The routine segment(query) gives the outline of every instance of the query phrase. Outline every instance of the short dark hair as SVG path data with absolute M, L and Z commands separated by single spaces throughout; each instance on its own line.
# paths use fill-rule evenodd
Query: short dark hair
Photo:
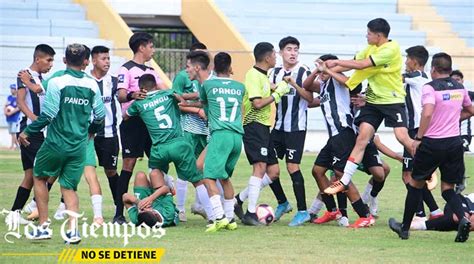
M 145 45 L 146 45 L 153 42 L 153 37 L 151 34 L 144 32 L 136 32 L 130 37 L 129 42 L 129 46 L 132 51 L 134 54 L 138 52 L 140 46 Z
M 421 45 L 417 45 L 409 48 L 405 50 L 407 54 L 407 56 L 416 61 L 422 66 L 424 66 L 428 60 L 429 56 L 429 53 L 425 47 Z
M 300 43 L 296 38 L 291 36 L 288 36 L 280 40 L 279 45 L 280 50 L 284 49 L 288 44 L 293 44 L 297 46 L 298 48 L 300 47 Z
M 207 50 L 207 46 L 204 44 L 200 42 L 195 42 L 197 43 L 193 43 L 190 48 L 190 51 L 194 51 L 199 49 L 200 50 Z
M 331 54 L 326 54 L 319 57 L 319 59 L 323 61 L 332 60 L 336 60 L 339 58 L 335 55 Z
M 78 67 L 82 66 L 86 57 L 86 49 L 84 45 L 76 43 L 72 44 L 69 44 L 66 49 L 65 55 L 66 63 L 69 65 Z
M 452 61 L 451 56 L 446 53 L 442 52 L 435 54 L 432 59 L 431 66 L 435 71 L 441 74 L 451 74 L 452 70 Z
M 138 226 L 144 223 L 146 225 L 150 227 L 151 227 L 155 226 L 159 219 L 158 218 L 153 212 L 149 211 L 141 211 L 143 212 L 139 212 L 137 218 L 137 223 L 136 225 Z
M 109 53 L 110 49 L 107 47 L 99 45 L 100 46 L 94 46 L 92 49 L 91 54 L 92 56 L 102 53 Z
M 371 32 L 377 33 L 381 33 L 386 37 L 388 37 L 390 30 L 390 26 L 388 22 L 383 18 L 377 18 L 368 22 L 367 27 Z
M 454 75 L 458 76 L 462 79 L 464 79 L 464 77 L 463 73 L 459 70 L 453 70 L 450 75 L 450 77 L 454 76 Z
M 224 52 L 219 52 L 214 58 L 214 71 L 217 73 L 228 73 L 231 65 L 231 57 L 228 53 Z
M 143 74 L 139 79 L 138 83 L 140 89 L 144 89 L 148 91 L 152 89 L 156 88 L 157 84 L 154 75 L 150 74 Z
M 56 54 L 53 48 L 50 46 L 46 44 L 40 44 L 35 47 L 33 58 L 35 58 L 39 56 L 41 54 L 45 54 L 50 56 L 54 56 Z
M 86 45 L 84 45 L 85 49 L 85 59 L 90 59 L 91 53 L 91 49 Z
M 271 43 L 265 42 L 259 42 L 254 48 L 253 53 L 256 61 L 258 62 L 262 62 L 268 54 L 269 53 L 273 52 L 274 48 L 274 47 Z
M 186 59 L 191 61 L 192 64 L 196 64 L 196 63 L 200 65 L 202 69 L 207 69 L 210 63 L 210 59 L 208 54 L 206 52 L 202 51 L 192 51 L 187 55 Z

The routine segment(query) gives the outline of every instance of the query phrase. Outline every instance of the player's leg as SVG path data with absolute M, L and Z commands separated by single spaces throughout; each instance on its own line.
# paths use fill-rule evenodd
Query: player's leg
M 313 221 L 313 223 L 318 224 L 322 224 L 331 221 L 335 220 L 341 217 L 340 211 L 338 209 L 335 201 L 334 196 L 323 193 L 322 191 L 330 185 L 330 181 L 328 179 L 325 174 L 327 170 L 327 168 L 323 166 L 325 154 L 324 148 L 323 148 L 317 158 L 313 167 L 312 172 L 313 176 L 315 179 L 319 189 L 321 193 L 321 198 L 327 209 L 323 216 L 318 218 Z
M 95 137 L 94 142 L 95 151 L 98 159 L 99 165 L 103 167 L 105 175 L 106 175 L 114 203 L 116 206 L 116 200 L 122 197 L 116 197 L 117 187 L 119 176 L 117 172 L 117 163 L 118 159 L 119 147 L 118 136 L 110 138 L 100 137 Z
M 268 148 L 269 151 L 268 156 L 271 163 L 267 163 L 267 173 L 272 181 L 270 187 L 277 201 L 278 205 L 275 211 L 275 220 L 278 221 L 284 213 L 286 213 L 292 210 L 291 206 L 288 201 L 285 193 L 282 186 L 279 178 L 280 174 L 278 163 L 278 159 L 283 159 L 286 151 L 285 142 L 284 132 L 276 130 L 272 130 L 270 134 L 270 144 Z
M 102 206 L 103 201 L 101 188 L 98 179 L 96 169 L 96 155 L 94 145 L 92 140 L 90 138 L 87 148 L 86 155 L 86 159 L 84 169 L 84 176 L 89 186 L 90 195 L 91 199 L 93 212 L 94 216 L 94 223 L 101 224 L 103 223 Z
M 351 182 L 348 187 L 346 194 L 348 198 L 351 202 L 352 207 L 359 217 L 354 223 L 349 225 L 348 227 L 353 228 L 358 228 L 369 227 L 375 224 L 375 220 L 370 213 L 368 208 L 366 204 L 364 204 L 361 198 L 358 190 L 353 182 Z M 336 170 L 336 177 L 339 177 L 338 173 Z

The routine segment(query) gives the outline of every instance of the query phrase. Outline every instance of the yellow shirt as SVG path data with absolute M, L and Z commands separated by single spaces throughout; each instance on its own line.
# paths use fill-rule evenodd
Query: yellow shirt
M 403 63 L 400 48 L 398 43 L 394 41 L 389 41 L 378 47 L 374 45 L 370 45 L 365 49 L 359 52 L 356 56 L 356 60 L 370 58 L 374 65 L 375 66 L 360 70 L 356 70 L 346 83 L 349 88 L 353 89 L 364 80 L 367 79 L 369 84 L 366 92 L 367 102 L 374 104 L 387 104 L 404 103 L 406 93 L 403 86 L 401 71 Z
M 244 111 L 244 119 L 243 126 L 252 122 L 257 122 L 267 126 L 271 126 L 271 104 L 259 109 L 254 108 L 251 101 L 252 99 L 269 97 L 271 94 L 271 89 L 270 82 L 266 73 L 253 67 L 246 73 L 244 85 L 245 84 L 246 92 L 243 99 Z

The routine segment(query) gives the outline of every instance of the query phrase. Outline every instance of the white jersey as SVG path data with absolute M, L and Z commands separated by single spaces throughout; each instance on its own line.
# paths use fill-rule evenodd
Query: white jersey
M 277 104 L 276 119 L 274 129 L 285 132 L 306 131 L 307 127 L 307 114 L 308 102 L 301 97 L 296 91 L 296 89 L 290 85 L 290 92 L 282 97 L 280 103 Z M 284 76 L 291 76 L 301 88 L 304 81 L 309 75 L 310 71 L 307 66 L 298 64 L 291 71 L 285 71 L 282 66 L 272 69 L 269 75 L 270 82 L 277 84 L 282 81 Z
M 29 110 L 37 116 L 39 116 L 41 112 L 44 99 L 46 94 L 44 90 L 40 93 L 35 93 L 30 90 L 18 77 L 17 79 L 17 85 L 18 89 L 25 89 L 26 92 L 25 97 L 25 103 Z M 35 84 L 42 85 L 43 78 L 41 74 L 28 68 L 24 69 L 30 73 L 31 77 L 30 81 Z M 20 118 L 20 132 L 27 126 L 32 123 L 32 120 L 28 119 L 25 114 L 21 113 Z
M 96 81 L 100 90 L 106 113 L 105 120 L 104 129 L 98 132 L 96 136 L 104 137 L 108 138 L 117 136 L 117 129 L 118 125 L 121 121 L 121 111 L 117 111 L 120 107 L 117 96 L 117 77 L 107 74 L 100 79 L 94 77 L 91 71 L 91 75 Z
M 422 87 L 430 81 L 428 77 L 425 72 L 417 71 L 412 72 L 403 74 L 406 93 L 405 101 L 406 107 L 407 121 L 408 129 L 417 129 L 419 126 L 421 118 L 422 105 L 421 103 Z
M 326 81 L 321 83 L 320 96 L 320 106 L 324 116 L 329 134 L 329 138 L 335 136 L 341 132 L 344 128 L 352 128 L 355 132 L 354 121 L 351 106 L 350 94 L 349 90 L 334 79 L 331 78 Z

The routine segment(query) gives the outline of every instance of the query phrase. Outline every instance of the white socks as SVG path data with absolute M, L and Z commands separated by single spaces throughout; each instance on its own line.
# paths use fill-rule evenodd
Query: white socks
M 344 185 L 348 185 L 350 183 L 352 176 L 357 170 L 358 164 L 348 160 L 346 163 L 344 170 L 344 173 L 341 179 L 341 181 Z
M 177 209 L 181 212 L 185 212 L 185 204 L 187 193 L 188 182 L 186 181 L 180 180 L 182 179 L 177 178 L 176 183 L 176 205 Z
M 255 176 L 251 176 L 248 183 L 248 206 L 247 210 L 251 213 L 255 213 L 258 200 L 262 183 L 262 179 L 259 178 Z
M 224 199 L 224 201 L 223 205 L 224 211 L 226 218 L 230 221 L 234 219 L 234 203 L 235 203 L 234 199 L 230 199 L 228 200 Z
M 267 186 L 271 184 L 272 182 L 272 181 L 269 176 L 265 173 L 265 174 L 261 182 L 261 186 L 260 188 L 262 189 Z M 239 197 L 240 201 L 244 202 L 248 197 L 248 187 L 247 187 L 239 193 Z
M 215 220 L 215 218 L 213 212 L 213 207 L 211 204 L 210 200 L 206 187 L 202 184 L 196 187 L 196 192 L 197 196 L 207 215 L 208 216 L 208 220 Z M 220 198 L 219 199 L 219 203 L 221 203 Z
M 268 175 L 269 174 L 265 173 L 263 179 L 262 178 L 261 188 L 263 188 L 271 184 L 272 182 L 272 181 Z
M 222 219 L 224 216 L 224 211 L 222 207 L 221 199 L 220 195 L 215 195 L 209 198 L 209 199 L 212 206 L 212 211 L 215 217 L 215 219 Z
M 94 218 L 98 218 L 98 217 L 102 218 L 103 217 L 102 212 L 102 195 L 92 195 L 91 198 L 93 210 Z
M 312 214 L 318 214 L 320 210 L 321 210 L 324 205 L 324 204 L 321 198 L 321 194 L 319 192 L 316 198 L 315 196 L 315 198 L 311 206 L 308 210 L 309 213 Z

